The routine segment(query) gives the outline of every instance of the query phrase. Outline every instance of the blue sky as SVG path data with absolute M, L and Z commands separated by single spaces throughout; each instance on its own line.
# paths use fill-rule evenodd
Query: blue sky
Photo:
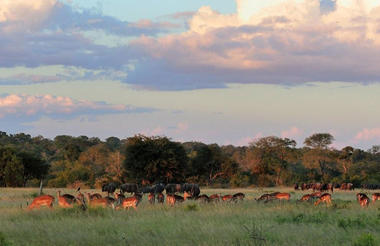
M 380 16 L 380 0 L 338 0 L 334 2 L 327 0 L 270 0 L 264 2 L 257 0 L 159 1 L 93 0 L 34 0 L 4 0 L 0 6 L 0 129 L 11 133 L 22 132 L 50 137 L 61 134 L 97 136 L 103 138 L 114 136 L 122 138 L 141 133 L 148 135 L 165 135 L 179 141 L 202 141 L 208 143 L 246 145 L 261 137 L 273 135 L 295 139 L 301 145 L 306 137 L 317 132 L 328 132 L 335 136 L 334 148 L 341 148 L 349 145 L 366 149 L 380 142 L 380 98 L 380 73 L 378 69 L 380 45 L 380 35 L 377 20 Z

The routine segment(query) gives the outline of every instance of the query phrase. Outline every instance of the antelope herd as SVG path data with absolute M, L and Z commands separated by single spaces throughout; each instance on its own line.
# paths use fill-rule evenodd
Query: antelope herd
M 163 204 L 165 200 L 164 190 L 166 193 L 166 203 L 171 206 L 190 200 L 198 201 L 204 203 L 231 202 L 243 201 L 245 198 L 245 193 L 239 193 L 226 195 L 214 194 L 209 196 L 205 194 L 200 195 L 200 187 L 196 184 L 158 184 L 141 188 L 136 184 L 124 184 L 119 187 L 119 192 L 115 192 L 118 187 L 113 183 L 102 185 L 102 192 L 108 193 L 104 197 L 98 193 L 88 193 L 82 194 L 78 187 L 76 196 L 69 194 L 61 194 L 61 191 L 57 191 L 57 198 L 58 206 L 64 208 L 71 208 L 75 206 L 79 206 L 84 210 L 88 207 L 93 207 L 112 208 L 116 210 L 134 208 L 136 211 L 139 204 L 143 198 L 144 194 L 148 194 L 148 202 L 152 205 L 156 203 Z M 313 193 L 303 195 L 297 202 L 314 202 L 315 207 L 322 202 L 328 205 L 332 205 L 332 194 L 324 192 L 328 190 L 332 192 L 334 188 L 339 188 L 342 190 L 349 190 L 353 189 L 352 184 L 343 184 L 338 187 L 330 184 L 302 184 L 300 187 L 297 183 L 294 187 L 296 191 L 300 188 L 303 190 L 313 189 Z M 276 200 L 280 200 L 289 201 L 291 197 L 291 193 L 279 192 L 267 193 L 255 199 L 258 203 L 262 201 L 265 203 Z M 42 206 L 52 208 L 55 201 L 55 197 L 48 195 L 42 195 L 35 198 L 28 208 L 31 209 L 39 208 Z M 361 207 L 368 207 L 370 203 L 370 199 L 365 193 L 357 193 L 356 198 Z M 372 203 L 380 199 L 380 193 L 372 193 Z M 123 194 L 131 192 L 131 196 L 127 197 Z M 182 192 L 183 196 L 177 194 Z

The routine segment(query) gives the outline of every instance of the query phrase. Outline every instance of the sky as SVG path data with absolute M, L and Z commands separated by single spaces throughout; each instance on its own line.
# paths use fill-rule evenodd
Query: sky
M 139 134 L 151 136 L 166 136 L 176 141 L 198 141 L 228 145 L 245 146 L 262 137 L 275 136 L 294 139 L 301 147 L 305 138 L 315 133 L 329 133 L 336 137 L 332 147 L 339 149 L 349 145 L 358 148 L 367 149 L 380 143 L 380 55 L 380 0 L 164 0 L 160 1 L 152 0 L 0 0 L 0 130 L 13 134 L 21 132 L 53 138 L 58 135 L 99 137 L 103 139 L 112 136 L 124 138 Z

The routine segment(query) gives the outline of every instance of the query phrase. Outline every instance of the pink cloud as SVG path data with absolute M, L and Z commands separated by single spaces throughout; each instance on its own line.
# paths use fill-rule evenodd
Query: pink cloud
M 253 137 L 246 137 L 242 138 L 236 142 L 237 146 L 247 146 L 251 143 L 263 137 L 263 134 L 260 132 L 258 133 Z
M 301 136 L 303 133 L 304 132 L 300 129 L 296 127 L 292 127 L 289 129 L 281 132 L 281 137 L 284 138 L 293 138 Z
M 179 122 L 176 127 L 176 133 L 180 133 L 184 132 L 188 130 L 189 126 L 187 122 Z
M 4 117 L 8 115 L 34 115 L 38 113 L 47 114 L 68 114 L 81 112 L 84 113 L 91 111 L 95 112 L 98 111 L 107 111 L 120 112 L 130 109 L 124 105 L 114 105 L 83 100 L 75 100 L 71 98 L 67 97 L 59 96 L 53 96 L 48 94 L 40 96 L 11 94 L 6 96 L 0 97 L 0 117 Z
M 364 140 L 380 139 L 380 128 L 371 128 L 373 129 L 364 128 L 364 129 L 357 133 L 355 137 L 355 140 L 359 141 Z

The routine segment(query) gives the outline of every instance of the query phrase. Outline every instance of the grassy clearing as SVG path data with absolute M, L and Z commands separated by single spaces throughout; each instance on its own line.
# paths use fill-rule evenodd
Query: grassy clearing
M 108 209 L 90 209 L 84 212 L 79 209 L 61 209 L 56 207 L 52 210 L 44 209 L 37 211 L 25 211 L 26 202 L 31 202 L 36 189 L 0 189 L 0 245 L 380 245 L 380 202 L 365 209 L 360 208 L 355 199 L 355 192 L 334 192 L 333 197 L 334 205 L 330 207 L 323 205 L 316 208 L 312 204 L 296 202 L 304 193 L 300 192 L 292 192 L 292 201 L 286 202 L 257 203 L 254 199 L 262 193 L 276 191 L 292 191 L 288 189 L 272 189 L 250 189 L 228 190 L 217 189 L 203 190 L 203 193 L 211 194 L 215 193 L 230 194 L 238 192 L 246 192 L 247 198 L 244 202 L 238 203 L 200 204 L 192 201 L 188 201 L 172 208 L 165 205 L 149 206 L 146 196 L 137 211 L 115 211 Z M 56 189 L 45 189 L 46 193 L 55 195 Z M 62 191 L 73 193 L 75 191 L 66 189 Z

